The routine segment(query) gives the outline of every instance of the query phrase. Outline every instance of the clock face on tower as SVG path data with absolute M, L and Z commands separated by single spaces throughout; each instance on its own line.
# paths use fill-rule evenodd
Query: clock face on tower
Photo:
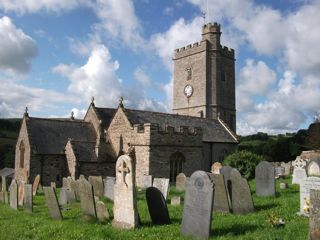
M 192 86 L 188 84 L 188 85 L 185 86 L 184 90 L 184 94 L 188 97 L 190 97 L 193 93 L 193 87 Z

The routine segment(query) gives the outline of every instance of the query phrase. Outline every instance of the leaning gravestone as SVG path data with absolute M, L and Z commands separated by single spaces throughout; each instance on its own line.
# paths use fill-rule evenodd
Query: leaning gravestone
M 275 186 L 275 169 L 269 162 L 263 161 L 256 166 L 255 171 L 256 191 L 256 195 L 259 196 L 275 196 L 276 187 Z
M 40 182 L 40 175 L 37 175 L 34 180 L 32 188 L 33 190 L 33 196 L 35 196 L 37 192 Z
M 81 179 L 79 185 L 80 203 L 83 215 L 87 215 L 92 216 L 96 218 L 97 217 L 96 213 L 96 209 L 94 196 L 93 189 L 92 185 L 85 179 Z
M 104 191 L 103 180 L 101 176 L 89 176 L 88 180 L 93 187 L 94 193 L 95 196 L 102 197 L 104 195 Z
M 220 174 L 220 171 L 222 167 L 222 164 L 220 162 L 216 162 L 212 164 L 211 169 L 211 173 L 218 174 Z
M 141 188 L 146 189 L 147 189 L 147 188 L 152 186 L 153 178 L 153 176 L 151 175 L 142 175 L 141 177 L 141 181 L 142 183 Z
M 186 184 L 187 180 L 187 178 L 185 174 L 183 173 L 179 173 L 176 178 L 176 190 L 180 191 L 184 191 L 185 189 Z
M 43 187 L 43 190 L 45 195 L 46 203 L 48 207 L 50 215 L 54 220 L 62 220 L 62 216 L 55 191 L 55 188 L 51 187 Z
M 25 187 L 24 189 L 25 182 L 23 181 L 21 181 L 18 187 L 18 204 L 19 206 L 23 206 L 24 196 L 25 192 L 24 194 Z
M 165 178 L 154 178 L 153 185 L 153 187 L 155 187 L 159 189 L 162 193 L 165 199 L 167 199 L 168 194 L 169 190 L 169 179 Z
M 113 201 L 114 199 L 114 186 L 116 181 L 115 177 L 111 177 L 107 176 L 105 180 L 105 183 L 104 196 L 109 199 Z
M 241 176 L 241 175 L 237 169 L 232 169 L 231 174 L 231 195 L 232 209 L 234 214 L 244 214 L 254 212 L 254 207 L 250 189 L 247 180 Z
M 32 184 L 25 184 L 24 187 L 24 209 L 28 212 L 33 212 L 33 195 Z
M 191 176 L 187 184 L 184 204 L 182 224 L 181 225 L 181 235 L 188 236 L 198 238 L 209 238 L 211 230 L 212 212 L 214 189 L 214 185 L 210 177 L 207 172 L 201 171 L 195 171 Z
M 13 179 L 10 186 L 9 190 L 10 194 L 10 200 L 9 198 L 10 206 L 10 207 L 16 210 L 18 209 L 18 185 L 15 179 Z
M 294 167 L 292 179 L 292 184 L 300 184 L 303 179 L 307 178 L 306 169 L 306 161 L 298 156 L 294 162 Z
M 312 159 L 308 162 L 307 167 L 307 175 L 310 176 L 315 176 L 319 177 L 320 175 L 320 159 Z
M 220 170 L 220 175 L 221 173 L 224 177 L 225 185 L 227 190 L 228 196 L 229 205 L 230 207 L 232 203 L 231 202 L 231 172 L 233 168 L 229 166 L 223 166 Z
M 166 224 L 171 224 L 171 222 L 167 206 L 166 201 L 163 196 L 163 195 L 160 190 L 154 187 L 148 187 L 146 191 L 146 197 L 149 213 L 153 224 L 161 225 Z
M 99 220 L 100 221 L 105 221 L 109 220 L 109 214 L 107 209 L 105 205 L 102 201 L 97 201 L 96 204 L 97 217 Z
M 310 209 L 309 228 L 309 239 L 312 240 L 319 240 L 320 238 L 320 190 L 311 190 L 310 193 Z
M 230 207 L 228 199 L 228 193 L 225 184 L 224 177 L 222 174 L 218 174 L 210 173 L 209 175 L 213 182 L 215 187 L 214 196 L 213 201 L 214 199 L 213 206 L 213 210 L 217 212 L 221 212 L 228 213 L 230 212 Z
M 304 211 L 305 205 L 306 207 L 306 202 L 309 202 L 310 200 L 310 190 L 312 189 L 316 190 L 320 190 L 320 178 L 316 177 L 309 177 L 305 179 L 300 183 L 300 210 L 299 214 L 303 215 L 307 215 L 308 214 Z
M 113 208 L 114 218 L 112 225 L 117 228 L 128 229 L 134 228 L 138 226 L 138 215 L 136 194 L 135 187 L 135 175 L 133 163 L 131 157 L 127 155 L 123 155 L 118 158 L 116 165 L 116 182 L 114 186 L 114 204 Z

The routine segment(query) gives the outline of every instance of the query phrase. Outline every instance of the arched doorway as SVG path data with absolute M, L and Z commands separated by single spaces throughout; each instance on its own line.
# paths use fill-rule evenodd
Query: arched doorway
M 185 162 L 185 158 L 183 154 L 180 152 L 174 152 L 170 157 L 170 182 L 175 182 L 176 180 L 176 176 L 180 173 L 182 172 L 183 168 L 183 163 Z

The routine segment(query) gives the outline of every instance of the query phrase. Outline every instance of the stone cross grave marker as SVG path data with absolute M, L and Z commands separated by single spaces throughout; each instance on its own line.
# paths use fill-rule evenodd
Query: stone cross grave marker
M 100 221 L 105 221 L 109 220 L 109 214 L 107 209 L 105 205 L 102 201 L 97 201 L 96 204 L 97 217 L 99 220 Z
M 182 222 L 181 227 L 181 235 L 188 236 L 198 238 L 209 238 L 211 230 L 212 212 L 214 189 L 214 185 L 210 177 L 207 172 L 201 171 L 195 171 L 191 176 L 187 184 L 184 205 Z
M 319 240 L 320 238 L 320 190 L 313 190 L 313 188 L 310 192 L 310 207 L 309 226 L 309 239 L 312 240 Z
M 181 197 L 179 196 L 173 196 L 171 199 L 171 205 L 175 206 L 179 206 L 181 202 Z
M 40 175 L 37 175 L 34 180 L 32 188 L 33 192 L 33 196 L 35 196 L 37 192 L 40 182 Z
M 176 190 L 180 191 L 184 191 L 186 186 L 187 178 L 185 174 L 183 173 L 179 173 L 176 178 Z
M 96 209 L 94 195 L 93 188 L 91 184 L 85 179 L 81 179 L 79 185 L 80 203 L 83 215 L 88 215 L 92 216 L 96 218 L 97 217 L 96 213 Z
M 320 178 L 316 177 L 309 177 L 305 179 L 300 183 L 300 214 L 302 215 L 306 215 L 308 214 L 304 211 L 305 205 L 306 207 L 306 202 L 310 200 L 310 191 L 311 189 L 320 190 Z
M 228 213 L 230 212 L 230 207 L 228 199 L 228 193 L 226 188 L 224 179 L 224 175 L 220 174 L 209 173 L 209 175 L 214 184 L 215 188 L 213 200 L 213 210 L 217 212 L 221 212 Z
M 117 228 L 130 229 L 134 228 L 138 226 L 138 218 L 137 201 L 135 187 L 135 175 L 133 163 L 131 157 L 127 155 L 122 155 L 117 159 L 116 166 L 116 182 L 114 186 L 114 207 L 113 205 L 114 219 L 112 225 Z
M 62 216 L 61 211 L 59 206 L 57 197 L 55 192 L 55 188 L 53 187 L 43 187 L 43 190 L 45 195 L 46 203 L 48 207 L 49 213 L 52 219 L 57 220 L 62 220 Z
M 169 191 L 169 179 L 167 178 L 154 178 L 153 185 L 153 187 L 155 187 L 159 189 L 162 193 L 165 199 L 167 199 L 167 198 Z
M 220 162 L 216 162 L 212 164 L 211 169 L 211 173 L 218 174 L 220 174 L 220 171 L 222 167 L 222 164 Z
M 116 178 L 114 177 L 107 176 L 105 180 L 105 185 L 104 196 L 109 199 L 113 201 L 114 199 L 114 187 L 116 180 Z
M 307 165 L 307 172 L 308 176 L 315 176 L 320 177 L 320 160 L 318 159 L 313 159 L 315 160 L 310 160 Z
M 104 189 L 103 178 L 100 176 L 89 176 L 88 180 L 93 187 L 94 193 L 94 195 L 99 197 L 103 197 L 104 193 Z
M 18 202 L 19 206 L 23 206 L 24 196 L 25 192 L 24 194 L 25 187 L 24 189 L 25 184 L 24 180 L 23 182 L 22 180 L 18 186 Z
M 256 191 L 256 195 L 259 196 L 275 196 L 276 189 L 275 180 L 275 169 L 269 162 L 263 161 L 256 166 L 255 171 Z
M 307 178 L 306 169 L 306 161 L 298 156 L 294 162 L 294 167 L 292 179 L 292 184 L 300 184 L 303 179 Z
M 33 193 L 32 184 L 25 184 L 24 187 L 24 207 L 25 211 L 29 212 L 33 212 Z
M 10 186 L 9 190 L 10 194 L 10 207 L 16 210 L 18 209 L 18 185 L 15 179 L 13 179 Z
M 241 175 L 237 169 L 232 169 L 231 174 L 231 195 L 232 209 L 234 214 L 244 214 L 254 212 L 254 207 L 251 193 L 247 180 L 241 176 Z
M 167 206 L 166 201 L 163 196 L 163 195 L 160 190 L 154 187 L 148 187 L 146 191 L 146 197 L 149 213 L 153 224 L 161 225 L 166 224 L 171 224 L 171 222 Z
M 142 175 L 141 178 L 142 186 L 140 186 L 144 189 L 146 189 L 152 186 L 153 180 L 153 176 L 151 175 Z

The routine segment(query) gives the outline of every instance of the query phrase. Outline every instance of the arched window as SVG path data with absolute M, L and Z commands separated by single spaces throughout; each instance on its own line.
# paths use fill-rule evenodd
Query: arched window
M 180 173 L 182 172 L 183 166 L 184 161 L 185 163 L 185 158 L 183 154 L 180 152 L 174 152 L 170 157 L 170 182 L 175 182 L 176 180 L 176 176 Z
M 23 168 L 24 167 L 25 153 L 25 146 L 23 141 L 21 141 L 20 144 L 19 148 L 20 154 L 20 165 L 19 163 L 20 168 Z

